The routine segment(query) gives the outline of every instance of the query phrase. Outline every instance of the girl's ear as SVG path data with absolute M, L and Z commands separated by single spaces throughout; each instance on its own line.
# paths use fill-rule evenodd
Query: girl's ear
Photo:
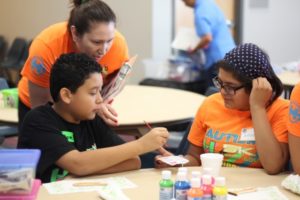
M 72 93 L 69 89 L 65 88 L 62 88 L 60 91 L 60 97 L 61 101 L 67 104 L 69 104 L 71 102 L 72 98 Z

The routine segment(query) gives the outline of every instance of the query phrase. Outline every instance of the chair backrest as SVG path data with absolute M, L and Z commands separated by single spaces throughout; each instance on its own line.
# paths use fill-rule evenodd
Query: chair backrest
M 19 62 L 19 68 L 22 68 L 24 65 L 28 57 L 29 53 L 29 49 L 32 42 L 32 40 L 29 40 L 29 41 L 26 46 L 22 55 Z
M 7 45 L 6 41 L 3 36 L 0 36 L 0 60 L 1 62 L 4 58 L 7 46 Z
M 6 80 L 6 79 L 0 77 L 0 90 L 9 88 L 8 84 Z
M 17 64 L 21 58 L 26 47 L 27 43 L 25 39 L 21 38 L 16 38 L 13 42 L 11 46 L 5 59 L 6 60 L 10 60 L 13 64 Z
M 189 141 L 187 139 L 190 129 L 192 125 L 193 121 L 191 121 L 186 130 L 185 131 L 185 132 L 180 143 L 178 148 L 176 152 L 176 155 L 185 155 L 187 153 L 189 146 Z
M 211 87 L 208 87 L 205 93 L 205 96 L 209 96 L 220 91 L 219 89 L 213 86 L 209 86 Z

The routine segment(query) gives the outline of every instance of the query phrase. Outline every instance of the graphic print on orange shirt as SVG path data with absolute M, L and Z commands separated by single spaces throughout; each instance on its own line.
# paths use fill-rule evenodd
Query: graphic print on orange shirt
M 261 163 L 259 162 L 259 158 L 257 153 L 255 140 L 241 140 L 241 136 L 243 135 L 243 131 L 247 129 L 242 129 L 240 134 L 238 133 L 228 133 L 222 132 L 218 130 L 214 130 L 210 128 L 206 133 L 203 142 L 203 148 L 205 153 L 210 153 L 214 152 L 216 153 L 220 153 L 224 155 L 223 166 L 230 167 L 242 166 L 245 167 L 261 167 Z
M 292 101 L 290 101 L 289 114 L 289 119 L 290 123 L 296 123 L 300 122 L 300 104 L 299 106 L 298 102 L 290 100 Z
M 40 56 L 34 56 L 31 61 L 31 68 L 32 72 L 39 76 L 44 74 L 46 71 L 43 58 Z

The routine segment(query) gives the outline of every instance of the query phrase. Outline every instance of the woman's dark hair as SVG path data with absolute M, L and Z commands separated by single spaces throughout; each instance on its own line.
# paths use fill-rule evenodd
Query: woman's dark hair
M 245 85 L 245 91 L 250 94 L 250 93 L 252 89 L 252 80 L 254 80 L 248 77 L 248 76 L 241 73 L 239 72 L 241 71 L 236 70 L 235 66 L 229 63 L 224 60 L 220 60 L 216 65 L 216 68 L 219 70 L 221 68 L 227 72 L 232 73 L 233 77 L 244 85 Z M 271 100 L 270 99 L 270 104 L 271 104 L 281 95 L 283 91 L 283 87 L 282 83 L 278 77 L 276 75 L 272 68 L 270 68 L 269 71 L 269 76 L 267 77 L 265 77 L 271 85 L 273 90 L 273 94 Z
M 115 14 L 112 10 L 106 3 L 101 0 L 72 0 L 73 4 L 73 9 L 71 10 L 68 22 L 68 26 L 69 32 L 72 25 L 76 27 L 76 31 L 81 37 L 84 33 L 89 32 L 91 25 L 91 23 L 96 22 L 104 22 L 108 23 L 111 22 L 116 23 L 116 18 Z
M 94 60 L 85 54 L 80 54 L 70 53 L 68 54 L 62 54 L 55 62 L 51 70 L 50 77 L 50 91 L 52 98 L 54 102 L 58 102 L 60 98 L 59 94 L 61 89 L 65 88 L 69 89 L 74 94 L 80 86 L 84 84 L 85 80 L 89 78 L 91 74 L 95 73 L 99 73 L 99 77 L 102 70 L 101 66 Z

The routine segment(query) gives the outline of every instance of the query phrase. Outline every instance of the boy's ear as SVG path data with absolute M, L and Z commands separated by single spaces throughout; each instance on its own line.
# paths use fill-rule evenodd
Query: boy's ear
M 62 88 L 60 91 L 60 97 L 61 101 L 62 101 L 67 104 L 68 104 L 70 103 L 72 98 L 72 94 L 70 90 L 66 88 Z

